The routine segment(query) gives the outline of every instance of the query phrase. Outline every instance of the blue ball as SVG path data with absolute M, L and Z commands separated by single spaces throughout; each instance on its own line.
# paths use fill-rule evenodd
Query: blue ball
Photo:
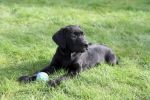
M 37 75 L 36 80 L 39 81 L 48 81 L 49 79 L 49 77 L 47 73 L 43 72 L 39 72 Z

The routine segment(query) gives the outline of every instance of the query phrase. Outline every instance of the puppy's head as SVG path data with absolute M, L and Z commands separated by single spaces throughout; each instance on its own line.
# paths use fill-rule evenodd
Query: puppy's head
M 70 25 L 65 27 L 63 28 L 62 28 L 57 32 L 54 34 L 52 38 L 57 45 L 64 49 L 67 49 L 71 51 L 72 52 L 83 52 L 87 49 L 88 45 L 87 41 L 85 39 L 84 34 L 80 27 L 75 25 Z

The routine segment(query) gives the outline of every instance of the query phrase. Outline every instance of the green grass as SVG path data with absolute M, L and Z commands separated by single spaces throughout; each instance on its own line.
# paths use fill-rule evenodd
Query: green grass
M 32 99 L 42 100 L 101 100 L 99 99 L 124 100 L 129 99 L 150 100 L 150 1 L 148 0 L 74 0 L 4 0 L 0 0 L 0 81 L 0 99 L 5 100 L 34 100 Z M 64 82 L 56 88 L 48 87 L 45 83 L 35 82 L 28 84 L 19 84 L 16 80 L 19 76 L 31 74 L 49 64 L 50 61 L 55 52 L 57 46 L 51 39 L 52 35 L 60 28 L 70 24 L 75 24 L 80 25 L 86 34 L 88 41 L 95 43 L 103 43 L 112 48 L 116 52 L 120 59 L 120 64 L 114 67 L 104 64 L 82 73 L 77 77 L 71 80 Z M 51 79 L 55 78 L 64 73 L 63 70 L 49 77 Z

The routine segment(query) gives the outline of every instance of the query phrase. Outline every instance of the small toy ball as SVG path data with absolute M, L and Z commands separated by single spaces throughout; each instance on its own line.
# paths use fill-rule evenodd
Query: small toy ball
M 36 80 L 39 81 L 48 81 L 49 79 L 49 77 L 47 73 L 43 72 L 41 72 L 37 73 L 37 75 Z

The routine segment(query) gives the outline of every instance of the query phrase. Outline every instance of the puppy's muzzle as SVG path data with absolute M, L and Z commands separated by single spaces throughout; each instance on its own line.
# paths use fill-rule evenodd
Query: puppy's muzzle
M 87 51 L 88 47 L 88 44 L 83 44 L 84 47 Z

